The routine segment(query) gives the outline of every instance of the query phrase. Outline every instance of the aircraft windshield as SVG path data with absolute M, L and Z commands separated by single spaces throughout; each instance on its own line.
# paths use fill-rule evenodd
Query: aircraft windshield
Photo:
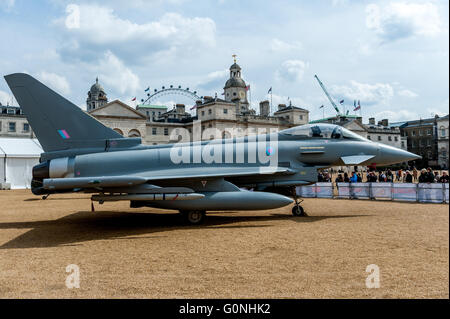
M 366 140 L 365 138 L 342 127 L 337 125 L 320 123 L 318 124 L 309 124 L 295 127 L 285 130 L 281 131 L 281 133 L 288 135 L 309 138 L 323 138 L 342 139 Z

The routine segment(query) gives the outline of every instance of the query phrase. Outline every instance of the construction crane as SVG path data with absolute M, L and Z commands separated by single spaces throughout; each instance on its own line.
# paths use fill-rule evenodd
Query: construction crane
M 323 90 L 325 94 L 336 111 L 337 113 L 337 115 L 341 115 L 339 108 L 337 106 L 327 91 L 325 87 L 316 74 L 315 76 L 314 76 Z

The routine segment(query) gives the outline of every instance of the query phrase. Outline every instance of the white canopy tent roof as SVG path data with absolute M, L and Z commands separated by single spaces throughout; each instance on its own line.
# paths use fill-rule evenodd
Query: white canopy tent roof
M 0 138 L 0 182 L 10 183 L 12 188 L 30 188 L 32 175 L 32 167 L 39 163 L 40 154 L 44 152 L 37 139 L 21 138 Z

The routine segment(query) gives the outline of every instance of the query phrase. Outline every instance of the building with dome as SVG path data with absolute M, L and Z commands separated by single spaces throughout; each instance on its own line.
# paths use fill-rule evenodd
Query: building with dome
M 86 101 L 87 107 L 87 111 L 90 111 L 106 105 L 108 102 L 107 96 L 103 88 L 99 83 L 98 80 L 98 76 L 96 79 L 96 83 L 92 85 L 88 93 L 88 97 Z
M 247 97 L 247 92 L 249 88 L 244 81 L 241 76 L 241 68 L 234 59 L 234 64 L 230 68 L 230 78 L 226 82 L 224 87 L 224 91 L 225 101 L 232 102 L 236 103 L 236 114 L 245 113 L 249 112 L 249 103 Z

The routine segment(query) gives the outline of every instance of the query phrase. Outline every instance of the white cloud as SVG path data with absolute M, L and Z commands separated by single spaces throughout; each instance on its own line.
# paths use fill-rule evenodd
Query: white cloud
M 62 95 L 68 95 L 70 92 L 70 86 L 66 78 L 57 74 L 44 71 L 42 71 L 42 72 L 38 74 L 39 79 L 53 90 Z
M 104 54 L 103 60 L 101 59 L 97 67 L 96 67 L 100 77 L 104 83 L 115 89 L 115 90 L 121 94 L 130 93 L 134 95 L 140 87 L 140 80 L 138 76 L 134 73 L 117 57 L 109 51 Z
M 389 119 L 390 122 L 396 122 L 401 121 L 418 119 L 420 117 L 418 113 L 413 112 L 406 110 L 400 110 L 392 111 L 387 110 L 376 113 L 374 116 L 377 119 Z
M 274 37 L 271 41 L 270 46 L 271 51 L 276 52 L 288 52 L 297 51 L 302 49 L 302 45 L 299 41 L 295 41 L 288 43 L 279 39 L 275 38 Z
M 299 60 L 288 60 L 284 62 L 283 62 L 281 66 L 282 67 L 278 69 L 276 73 L 276 77 L 279 79 L 289 81 L 298 81 L 302 79 L 305 71 L 308 67 L 309 66 L 306 62 Z
M 412 91 L 407 89 L 404 89 L 400 91 L 399 90 L 398 95 L 405 97 L 412 98 L 418 97 L 418 94 Z
M 394 91 L 393 87 L 389 84 L 385 83 L 378 83 L 372 84 L 362 83 L 352 80 L 349 86 L 341 85 L 343 86 L 335 85 L 331 86 L 331 92 L 339 99 L 343 98 L 348 101 L 359 100 L 361 101 L 361 104 L 371 105 L 376 104 L 387 104 L 394 95 Z
M 385 41 L 391 41 L 412 36 L 434 36 L 441 32 L 441 24 L 438 7 L 431 2 L 421 3 L 393 2 L 383 7 L 376 4 L 369 4 L 366 8 L 366 27 L 374 31 L 379 37 Z
M 332 5 L 333 7 L 340 6 L 348 5 L 349 4 L 349 0 L 332 0 Z
M 177 13 L 167 13 L 161 16 L 159 20 L 140 24 L 120 17 L 111 8 L 92 4 L 70 5 L 70 9 L 67 16 L 55 22 L 60 26 L 65 39 L 63 50 L 66 54 L 82 60 L 95 59 L 100 55 L 109 50 L 122 59 L 130 56 L 134 58 L 142 56 L 146 57 L 157 52 L 175 50 L 180 51 L 184 54 L 191 52 L 196 52 L 202 48 L 214 46 L 216 26 L 212 19 L 199 17 L 189 18 L 184 17 Z M 79 22 L 67 25 L 66 21 L 74 11 L 74 5 L 79 13 Z
M 8 103 L 11 104 L 11 101 L 12 95 L 0 90 L 0 103 L 3 105 L 7 105 Z
M 204 80 L 200 81 L 196 86 L 203 89 L 215 89 L 219 87 L 223 87 L 224 84 L 228 77 L 230 71 L 227 69 L 222 69 L 224 70 L 215 71 L 210 73 L 206 76 Z
M 11 11 L 15 4 L 15 0 L 0 0 L 0 8 L 7 12 Z

